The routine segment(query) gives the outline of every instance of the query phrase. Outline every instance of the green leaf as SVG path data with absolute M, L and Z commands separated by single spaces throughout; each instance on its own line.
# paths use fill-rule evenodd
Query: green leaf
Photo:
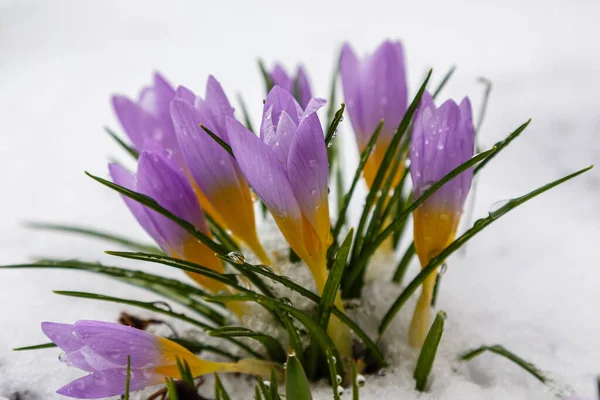
M 155 200 L 148 196 L 136 192 L 99 177 L 93 175 L 87 172 L 84 173 L 98 182 L 143 205 L 155 211 L 169 219 L 178 225 L 212 250 L 219 254 L 228 254 L 231 250 L 215 242 L 203 233 L 198 230 L 190 223 L 178 217 L 158 204 Z
M 200 127 L 218 144 L 226 151 L 235 159 L 231 146 L 228 144 L 204 125 L 200 123 Z
M 331 311 L 331 309 L 335 307 L 334 303 L 337 295 L 338 295 L 342 277 L 345 268 L 348 255 L 352 245 L 353 229 L 351 229 L 347 235 L 336 255 L 333 266 L 331 269 L 322 293 L 317 312 L 317 320 L 323 329 L 327 329 Z
M 474 168 L 474 174 L 476 174 L 483 168 L 498 154 L 523 132 L 531 122 L 531 118 L 523 124 L 513 132 L 505 139 L 501 141 L 496 143 L 493 147 L 497 149 L 497 151 L 487 158 Z
M 352 371 L 352 395 L 353 400 L 360 400 L 359 397 L 360 397 L 358 381 L 358 375 L 355 360 L 352 360 L 352 367 L 351 365 Z
M 509 201 L 503 206 L 489 213 L 488 217 L 477 220 L 471 228 L 453 242 L 429 262 L 413 280 L 409 284 L 399 296 L 390 308 L 383 318 L 379 328 L 379 337 L 381 337 L 397 313 L 410 297 L 426 279 L 429 275 L 435 272 L 437 268 L 452 254 L 461 247 L 482 230 L 505 214 L 535 197 L 589 170 L 594 166 L 590 166 L 545 185 L 527 194 Z
M 416 381 L 416 390 L 421 392 L 424 391 L 434 362 L 439 344 L 440 343 L 444 328 L 444 322 L 446 318 L 446 313 L 442 311 L 439 311 L 427 335 L 419 356 L 414 372 L 413 376 Z
M 375 145 L 383 127 L 383 122 L 381 120 L 365 148 L 361 153 L 358 166 L 355 173 L 353 180 L 350 187 L 343 200 L 342 206 L 339 211 L 337 221 L 331 234 L 336 241 L 340 231 L 346 220 L 346 216 L 349 205 L 356 186 L 362 174 L 365 165 Z
M 272 399 L 270 391 L 268 387 L 260 376 L 257 376 L 257 378 L 258 386 L 254 388 L 256 389 L 260 389 L 260 391 L 259 396 L 262 392 L 262 398 L 263 396 L 265 400 L 270 400 Z M 258 400 L 262 400 L 260 396 Z
M 269 73 L 266 68 L 262 60 L 260 58 L 258 61 L 258 65 L 264 81 L 266 93 L 268 94 L 272 88 L 273 88 L 274 84 Z
M 46 343 L 37 345 L 15 348 L 11 349 L 14 351 L 20 351 L 37 350 L 39 349 L 54 348 L 58 346 L 52 342 L 48 343 Z
M 215 384 L 215 394 L 216 400 L 231 400 L 231 399 L 224 387 L 218 375 L 215 372 L 214 376 Z
M 279 392 L 278 379 L 277 374 L 274 368 L 271 369 L 270 386 L 270 392 L 271 400 L 280 400 Z
M 397 171 L 390 169 L 393 159 L 398 156 L 397 151 L 401 140 L 407 133 L 424 92 L 432 73 L 431 69 L 426 78 L 422 84 L 417 94 L 411 103 L 398 127 L 396 132 L 386 151 L 383 159 L 367 196 L 358 226 L 356 230 L 354 246 L 348 275 L 348 279 L 343 282 L 343 286 L 347 296 L 359 296 L 361 288 L 364 270 L 363 266 L 357 263 L 358 259 L 363 253 L 364 230 L 369 215 L 376 200 L 379 196 L 380 189 L 387 174 L 395 174 Z
M 222 327 L 208 332 L 209 336 L 220 337 L 248 337 L 258 341 L 264 346 L 271 360 L 282 362 L 286 359 L 286 354 L 284 349 L 278 340 L 273 337 L 263 333 L 253 331 L 247 328 L 238 326 L 228 326 L 226 327 Z
M 246 128 L 252 132 L 255 132 L 251 120 L 246 104 L 241 94 L 239 92 L 237 95 L 238 101 L 240 105 L 244 120 L 244 125 L 245 123 Z
M 286 386 L 286 400 L 312 400 L 312 396 L 309 382 L 303 369 L 301 364 L 297 358 L 296 353 L 290 350 L 288 353 L 285 372 Z
M 240 254 L 235 254 L 233 257 L 231 253 L 226 256 L 222 256 L 217 254 L 217 257 L 222 259 L 226 261 L 243 275 L 261 291 L 261 292 L 269 297 L 275 297 L 275 296 L 268 286 L 263 281 L 255 272 L 247 268 L 242 267 L 246 264 L 244 256 L 242 255 L 243 262 L 239 257 Z
M 125 389 L 124 400 L 129 400 L 130 396 L 130 391 L 131 371 L 131 358 L 128 354 L 127 358 L 126 379 L 126 384 Z
M 255 391 L 254 400 L 262 400 L 261 392 L 260 391 L 258 386 L 255 386 Z
M 137 160 L 139 157 L 139 152 L 132 146 L 123 141 L 115 132 L 108 127 L 105 126 L 104 129 L 119 145 L 135 159 Z
M 141 243 L 119 236 L 109 233 L 89 228 L 79 226 L 58 224 L 38 222 L 27 222 L 25 225 L 30 228 L 77 234 L 94 238 L 96 238 L 119 244 L 131 249 L 150 253 L 163 254 L 161 250 L 154 246 Z
M 500 345 L 494 345 L 492 346 L 484 346 L 467 352 L 460 357 L 462 361 L 469 361 L 487 351 L 501 356 L 513 362 L 528 372 L 541 382 L 546 384 L 547 378 L 543 374 L 536 366 L 516 355 Z
M 194 379 L 190 368 L 189 365 L 186 360 L 181 361 L 179 357 L 176 358 L 176 363 L 180 376 L 181 381 L 193 388 L 195 385 Z
M 405 252 L 398 265 L 395 271 L 392 281 L 395 283 L 401 283 L 404 276 L 412 259 L 415 254 L 415 247 L 413 241 L 409 246 Z
M 338 126 L 339 124 L 343 119 L 343 115 L 345 108 L 345 104 L 341 103 L 340 109 L 337 110 L 335 114 L 328 129 L 327 133 L 325 137 L 325 143 L 328 147 L 329 146 L 337 131 Z
M 443 78 L 439 85 L 438 86 L 435 90 L 432 95 L 433 99 L 436 99 L 439 94 L 441 91 L 446 85 L 454 73 L 456 69 L 456 66 L 452 66 Z
M 161 314 L 167 315 L 171 317 L 188 323 L 204 330 L 213 330 L 215 327 L 198 320 L 191 318 L 184 314 L 172 311 L 168 305 L 164 308 L 165 303 L 160 301 L 156 302 L 144 302 L 97 294 L 73 291 L 53 291 L 56 294 L 73 297 L 83 298 L 129 305 L 155 312 Z M 256 352 L 246 345 L 232 338 L 223 338 L 226 340 L 234 344 L 259 359 L 265 359 L 262 355 Z M 163 305 L 163 307 L 158 307 L 157 304 Z
M 166 378 L 165 382 L 166 384 L 167 391 L 169 400 L 179 400 L 177 389 L 175 382 L 172 378 Z

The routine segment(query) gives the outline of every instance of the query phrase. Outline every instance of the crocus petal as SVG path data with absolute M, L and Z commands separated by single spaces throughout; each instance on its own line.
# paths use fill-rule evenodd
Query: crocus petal
M 176 91 L 175 98 L 177 99 L 181 99 L 189 103 L 193 104 L 196 98 L 195 94 L 189 89 L 183 86 L 179 86 Z
M 265 133 L 263 127 L 270 124 L 275 128 L 278 124 L 281 113 L 284 111 L 290 116 L 296 125 L 298 124 L 303 113 L 304 112 L 291 93 L 281 87 L 276 85 L 271 90 L 267 96 L 263 109 L 263 118 L 260 131 L 262 140 L 265 140 Z
M 41 327 L 45 335 L 61 349 L 66 352 L 76 351 L 85 345 L 79 340 L 79 339 L 72 335 L 73 329 L 73 324 L 66 324 L 50 322 L 42 322 Z
M 303 67 L 299 66 L 297 73 L 297 80 L 296 84 L 298 89 L 298 100 L 302 109 L 306 108 L 308 104 L 312 97 L 312 93 L 309 81 L 306 73 Z
M 178 137 L 179 145 L 190 174 L 203 193 L 224 221 L 226 226 L 237 236 L 245 240 L 249 235 L 254 236 L 255 229 L 254 212 L 248 185 L 239 170 L 235 161 L 222 147 L 206 134 L 199 125 L 204 122 L 202 112 L 190 104 L 177 99 L 172 102 L 172 113 Z
M 297 125 L 286 111 L 282 111 L 278 123 L 275 136 L 270 140 L 265 140 L 265 144 L 272 148 L 273 151 L 277 156 L 282 165 L 286 165 L 290 149 L 292 143 L 297 129 Z
M 146 112 L 137 104 L 126 97 L 117 95 L 112 97 L 112 102 L 113 108 L 125 132 L 132 142 L 136 149 L 142 150 L 144 140 L 148 137 L 155 137 L 161 135 L 161 131 L 156 118 Z
M 359 60 L 350 45 L 346 43 L 342 48 L 340 59 L 340 72 L 345 102 L 352 125 L 361 149 L 368 143 L 368 137 L 366 134 L 365 124 L 363 118 L 363 108 L 362 104 L 363 100 L 360 91 L 360 84 L 361 80 Z
M 289 182 L 286 172 L 273 151 L 257 137 L 236 120 L 228 118 L 227 123 L 230 145 L 241 170 L 255 192 L 262 200 L 268 208 L 286 238 L 295 251 L 304 254 L 304 249 L 302 244 L 301 225 L 302 214 Z
M 312 113 L 304 119 L 298 128 L 291 147 L 287 167 L 289 182 L 303 214 L 317 233 L 322 243 L 329 244 L 330 226 L 328 206 L 328 161 L 326 147 L 324 143 L 322 129 L 316 113 Z
M 58 394 L 72 398 L 87 399 L 96 399 L 122 395 L 125 391 L 127 370 L 122 368 L 96 372 L 73 381 L 57 390 Z M 142 389 L 147 386 L 160 383 L 163 378 L 152 370 L 131 370 L 130 390 L 134 391 Z
M 214 127 L 215 131 L 218 131 L 221 138 L 227 142 L 227 135 L 225 118 L 228 117 L 234 118 L 234 109 L 230 104 L 222 87 L 218 81 L 211 74 L 208 78 L 206 88 L 206 94 L 204 103 L 208 108 L 212 114 L 216 126 Z
M 168 251 L 169 247 L 166 239 L 152 215 L 148 209 L 139 203 L 125 196 L 121 196 L 130 210 L 139 223 L 144 229 L 164 251 Z M 136 191 L 137 190 L 135 182 L 136 178 L 134 174 L 130 172 L 120 165 L 112 163 L 114 164 L 109 164 L 109 169 L 113 182 L 130 190 Z
M 119 324 L 96 321 L 77 321 L 73 327 L 73 335 L 97 354 L 116 365 L 127 366 L 127 357 L 130 356 L 132 368 L 143 368 L 154 365 L 159 365 L 164 359 L 163 352 L 158 343 L 157 337 L 141 330 Z
M 270 75 L 274 85 L 280 86 L 281 87 L 290 93 L 293 94 L 294 85 L 293 81 L 289 76 L 283 67 L 279 64 L 275 64 L 275 65 Z
M 208 229 L 201 209 L 190 185 L 181 173 L 172 169 L 160 156 L 152 153 L 143 152 L 140 156 L 138 161 L 137 184 L 138 191 L 154 199 L 162 206 L 178 217 L 188 221 L 204 233 L 208 233 Z M 181 245 L 190 236 L 187 232 L 167 218 L 153 211 L 149 211 L 158 225 L 163 236 L 176 253 L 181 254 Z

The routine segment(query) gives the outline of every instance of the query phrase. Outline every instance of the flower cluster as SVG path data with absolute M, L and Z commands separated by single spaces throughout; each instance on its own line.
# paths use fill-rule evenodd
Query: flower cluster
M 427 87 L 431 71 L 410 103 L 402 43 L 386 41 L 371 54 L 361 59 L 347 43 L 342 47 L 338 65 L 345 102 L 335 114 L 330 103 L 329 121 L 324 125 L 319 115 L 327 100 L 313 96 L 306 72 L 301 66 L 291 78 L 280 64 L 264 72 L 267 89 L 258 132 L 253 132 L 246 114 L 241 122 L 218 80 L 209 75 L 204 98 L 184 86 L 174 87 L 156 72 L 153 84 L 143 89 L 136 101 L 117 94 L 112 99 L 114 111 L 131 144 L 118 140 L 137 159 L 135 173 L 116 163 L 108 165 L 112 182 L 93 176 L 96 180 L 121 193 L 132 214 L 161 250 L 149 252 L 108 252 L 116 256 L 154 262 L 181 269 L 193 280 L 193 284 L 143 272 L 74 261 L 37 263 L 33 267 L 85 269 L 145 288 L 183 305 L 204 318 L 198 319 L 131 300 L 76 292 L 58 293 L 138 305 L 177 318 L 224 338 L 244 352 L 263 359 L 245 358 L 222 349 L 216 352 L 236 362 L 217 362 L 199 358 L 191 350 L 205 347 L 181 344 L 131 327 L 96 321 L 79 321 L 73 324 L 43 322 L 42 331 L 64 352 L 59 359 L 89 374 L 57 390 L 62 395 L 79 398 L 100 398 L 125 393 L 127 381 L 131 390 L 184 378 L 180 363 L 186 364 L 192 377 L 218 372 L 236 372 L 275 377 L 289 346 L 295 373 L 293 385 L 326 377 L 332 382 L 335 399 L 357 372 L 375 370 L 387 364 L 377 342 L 344 312 L 344 299 L 361 296 L 364 274 L 375 252 L 385 247 L 385 257 L 393 257 L 388 250 L 399 245 L 408 217 L 413 216 L 413 240 L 393 277 L 397 283 L 415 252 L 423 269 L 400 294 L 382 319 L 378 331 L 380 339 L 406 300 L 422 286 L 409 331 L 409 344 L 432 364 L 446 316 L 440 311 L 432 325 L 431 311 L 438 270 L 450 254 L 505 213 L 541 193 L 588 170 L 582 170 L 508 202 L 457 239 L 459 224 L 474 174 L 525 129 L 527 122 L 491 149 L 474 156 L 475 136 L 470 99 L 447 100 L 437 107 L 434 98 L 442 88 L 432 91 Z M 268 253 L 257 234 L 258 198 L 288 243 L 291 254 L 297 256 L 312 275 L 317 294 L 274 271 L 283 255 Z M 346 193 L 340 171 L 345 168 L 339 157 L 329 157 L 340 149 L 332 141 L 346 106 L 360 154 L 355 178 Z M 243 316 L 255 310 L 242 302 L 253 302 L 268 310 L 276 324 L 287 332 L 289 341 L 284 344 L 265 333 L 230 324 L 233 319 L 243 325 Z M 368 191 L 357 227 L 346 224 L 348 206 L 361 176 Z M 299 309 L 270 284 L 271 280 L 315 303 L 315 307 Z M 424 389 L 431 366 L 423 368 L 421 356 L 415 371 L 418 391 Z M 267 351 L 261 352 L 236 338 L 241 337 L 256 339 Z M 241 252 L 252 251 L 261 264 L 249 264 Z M 138 249 L 147 247 L 117 238 L 113 239 Z M 331 201 L 330 187 L 336 188 L 337 201 Z

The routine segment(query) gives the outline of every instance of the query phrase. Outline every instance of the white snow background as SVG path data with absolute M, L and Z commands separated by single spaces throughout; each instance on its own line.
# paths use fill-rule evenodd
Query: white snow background
M 494 202 L 520 195 L 548 182 L 600 160 L 600 108 L 597 94 L 600 89 L 600 1 L 563 1 L 337 1 L 49 1 L 0 0 L 0 264 L 19 263 L 37 256 L 99 260 L 118 265 L 127 264 L 102 254 L 110 245 L 86 239 L 25 229 L 21 223 L 31 220 L 78 223 L 145 240 L 146 236 L 117 195 L 85 176 L 84 169 L 105 177 L 108 157 L 128 158 L 101 129 L 106 124 L 120 130 L 109 104 L 109 94 L 119 92 L 134 96 L 157 68 L 175 84 L 184 84 L 202 95 L 208 73 L 219 79 L 236 107 L 235 92 L 242 92 L 257 124 L 264 95 L 256 58 L 282 61 L 290 68 L 300 61 L 307 67 L 316 94 L 326 98 L 334 53 L 346 39 L 361 53 L 373 50 L 385 37 L 404 41 L 412 95 L 429 67 L 434 67 L 434 85 L 453 63 L 459 68 L 440 98 L 470 96 L 477 110 L 483 90 L 476 80 L 481 75 L 493 81 L 493 90 L 481 136 L 482 145 L 487 148 L 531 117 L 533 121 L 524 134 L 481 173 L 474 216 L 485 216 Z M 429 393 L 422 399 L 554 399 L 549 389 L 510 362 L 489 353 L 465 365 L 455 361 L 457 355 L 468 348 L 499 343 L 545 370 L 558 386 L 570 386 L 583 398 L 596 398 L 595 376 L 600 373 L 600 258 L 597 251 L 600 244 L 600 176 L 597 169 L 534 200 L 495 223 L 470 243 L 466 252 L 450 258 L 437 306 L 449 314 Z M 59 399 L 53 391 L 81 373 L 58 362 L 56 349 L 14 353 L 11 348 L 46 342 L 38 324 L 44 320 L 72 322 L 78 319 L 115 320 L 124 306 L 52 295 L 54 289 L 86 291 L 154 301 L 155 296 L 95 275 L 65 271 L 13 270 L 0 272 L 0 398 L 14 399 L 14 392 L 27 392 L 25 399 Z M 384 377 L 368 377 L 361 400 L 413 398 L 411 374 L 416 355 L 403 345 L 412 303 L 406 306 L 383 340 L 393 364 Z M 376 306 L 379 316 L 402 289 L 388 284 L 369 284 L 365 301 Z M 344 156 L 350 164 L 356 159 L 353 140 L 346 140 Z M 153 272 L 174 276 L 183 276 L 157 265 L 141 266 Z M 347 118 L 337 139 L 353 138 Z M 389 266 L 382 265 L 377 280 L 388 282 Z M 320 388 L 315 399 L 331 399 L 330 389 Z M 251 398 L 238 393 L 236 399 Z

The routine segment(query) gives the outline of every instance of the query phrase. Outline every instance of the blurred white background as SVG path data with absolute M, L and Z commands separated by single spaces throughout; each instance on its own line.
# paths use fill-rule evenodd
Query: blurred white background
M 127 158 L 101 129 L 104 124 L 120 129 L 109 105 L 109 94 L 117 92 L 134 96 L 158 69 L 174 84 L 184 84 L 202 94 L 208 73 L 216 75 L 235 104 L 235 93 L 242 92 L 258 124 L 263 86 L 255 61 L 261 56 L 269 65 L 277 59 L 291 68 L 301 61 L 308 69 L 315 93 L 327 98 L 329 77 L 337 48 L 348 39 L 359 53 L 371 51 L 385 38 L 401 39 L 405 45 L 411 94 L 415 92 L 428 67 L 434 67 L 434 85 L 452 64 L 459 68 L 441 98 L 470 96 L 477 110 L 482 96 L 479 75 L 490 79 L 494 86 L 480 140 L 486 148 L 532 117 L 531 128 L 481 174 L 474 215 L 485 215 L 493 202 L 516 196 L 600 159 L 600 108 L 597 94 L 600 89 L 600 4 L 597 0 L 483 1 L 229 1 L 48 1 L 0 0 L 0 180 L 2 187 L 0 214 L 0 264 L 24 262 L 33 256 L 76 257 L 89 260 L 102 259 L 103 243 L 23 229 L 22 221 L 35 220 L 81 223 L 139 238 L 146 238 L 117 196 L 83 175 L 84 169 L 105 176 L 108 157 Z M 595 170 L 532 202 L 504 218 L 472 242 L 465 256 L 451 259 L 439 302 L 447 307 L 450 326 L 468 332 L 472 345 L 502 343 L 590 397 L 594 392 L 594 376 L 600 372 L 600 255 L 600 174 Z M 57 367 L 54 353 L 11 353 L 9 348 L 46 341 L 39 329 L 40 320 L 72 321 L 79 318 L 114 320 L 121 307 L 53 296 L 52 289 L 115 293 L 126 288 L 104 278 L 77 273 L 15 270 L 0 273 L 0 397 L 34 386 L 43 386 L 38 398 L 55 398 L 41 369 Z M 65 367 L 51 371 L 62 384 L 68 380 Z M 337 138 L 353 138 L 348 121 Z M 487 369 L 501 362 L 489 358 L 479 363 Z M 353 144 L 348 139 L 346 155 L 352 160 Z M 149 295 L 127 288 L 129 297 Z M 512 378 L 526 380 L 518 370 Z

